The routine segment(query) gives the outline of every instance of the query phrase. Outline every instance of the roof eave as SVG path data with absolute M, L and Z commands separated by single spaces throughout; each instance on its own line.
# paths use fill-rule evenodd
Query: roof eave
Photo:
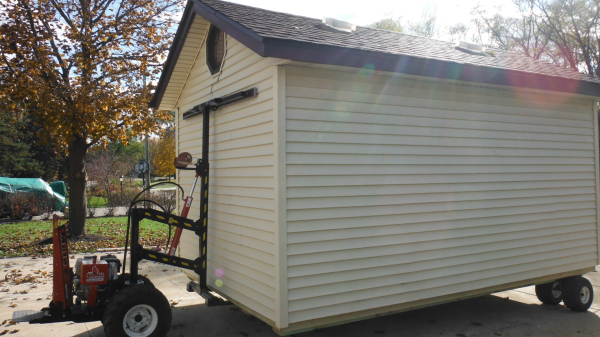
M 159 107 L 172 74 L 188 34 L 190 28 L 193 22 L 194 14 L 192 1 L 188 1 L 174 39 L 169 51 L 167 59 L 163 67 L 162 73 L 152 98 L 149 104 L 150 108 L 158 109 Z
M 494 85 L 507 86 L 577 94 L 596 97 L 600 97 L 600 84 L 577 80 L 496 68 L 486 67 L 449 61 L 422 58 L 405 55 L 386 54 L 381 52 L 367 51 L 335 46 L 320 45 L 297 41 L 274 39 L 265 39 L 265 56 L 302 62 L 335 65 L 357 68 L 362 68 L 368 65 L 376 70 L 428 77 Z
M 171 47 L 155 92 L 152 99 L 149 104 L 150 108 L 158 109 L 168 85 L 170 79 L 182 49 L 185 43 L 188 33 L 193 21 L 195 14 L 199 15 L 258 54 L 265 57 L 263 38 L 249 29 L 230 19 L 201 2 L 192 0 L 188 0 L 183 16 Z

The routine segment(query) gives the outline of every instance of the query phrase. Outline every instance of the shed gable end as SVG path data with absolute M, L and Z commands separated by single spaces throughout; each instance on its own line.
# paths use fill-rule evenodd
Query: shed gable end
M 177 60 L 170 78 L 159 106 L 157 110 L 175 110 L 177 103 L 181 96 L 181 93 L 197 58 L 200 50 L 206 39 L 210 25 L 208 21 L 198 15 L 194 14 L 194 18 L 189 30 L 181 51 Z

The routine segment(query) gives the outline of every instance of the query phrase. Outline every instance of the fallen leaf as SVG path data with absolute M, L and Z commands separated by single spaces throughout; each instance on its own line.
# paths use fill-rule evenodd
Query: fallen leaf
M 14 302 L 10 302 L 12 303 L 8 306 L 14 308 L 18 306 L 18 304 Z
M 0 332 L 0 336 L 7 335 L 5 334 L 9 333 L 9 330 L 2 330 L 4 331 Z

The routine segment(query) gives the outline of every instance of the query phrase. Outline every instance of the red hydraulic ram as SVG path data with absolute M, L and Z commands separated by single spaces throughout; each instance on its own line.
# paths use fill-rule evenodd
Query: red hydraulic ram
M 187 218 L 189 210 L 191 206 L 193 199 L 193 193 L 197 183 L 199 175 L 197 171 L 189 194 L 185 200 L 184 206 L 180 215 L 182 217 Z M 186 168 L 190 165 L 193 165 L 193 160 L 191 154 L 184 152 L 175 158 L 175 168 Z M 175 252 L 180 240 L 181 234 L 183 230 L 182 228 L 177 228 L 170 248 L 169 249 L 168 254 L 172 256 L 175 255 Z

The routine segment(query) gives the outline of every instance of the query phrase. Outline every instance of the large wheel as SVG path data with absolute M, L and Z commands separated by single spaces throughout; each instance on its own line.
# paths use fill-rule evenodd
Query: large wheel
M 562 285 L 560 281 L 555 281 L 549 283 L 537 285 L 535 287 L 536 296 L 542 303 L 550 305 L 557 305 L 561 303 L 563 299 Z
M 144 285 L 137 285 L 124 288 L 117 293 L 110 301 L 106 308 L 103 318 L 104 329 L 106 336 L 125 337 L 164 337 L 169 330 L 172 318 L 171 308 L 167 299 L 161 292 L 152 286 Z
M 589 309 L 593 301 L 593 288 L 591 283 L 586 279 L 580 276 L 564 279 L 563 282 L 563 297 L 565 306 L 571 310 L 579 312 L 584 312 Z

